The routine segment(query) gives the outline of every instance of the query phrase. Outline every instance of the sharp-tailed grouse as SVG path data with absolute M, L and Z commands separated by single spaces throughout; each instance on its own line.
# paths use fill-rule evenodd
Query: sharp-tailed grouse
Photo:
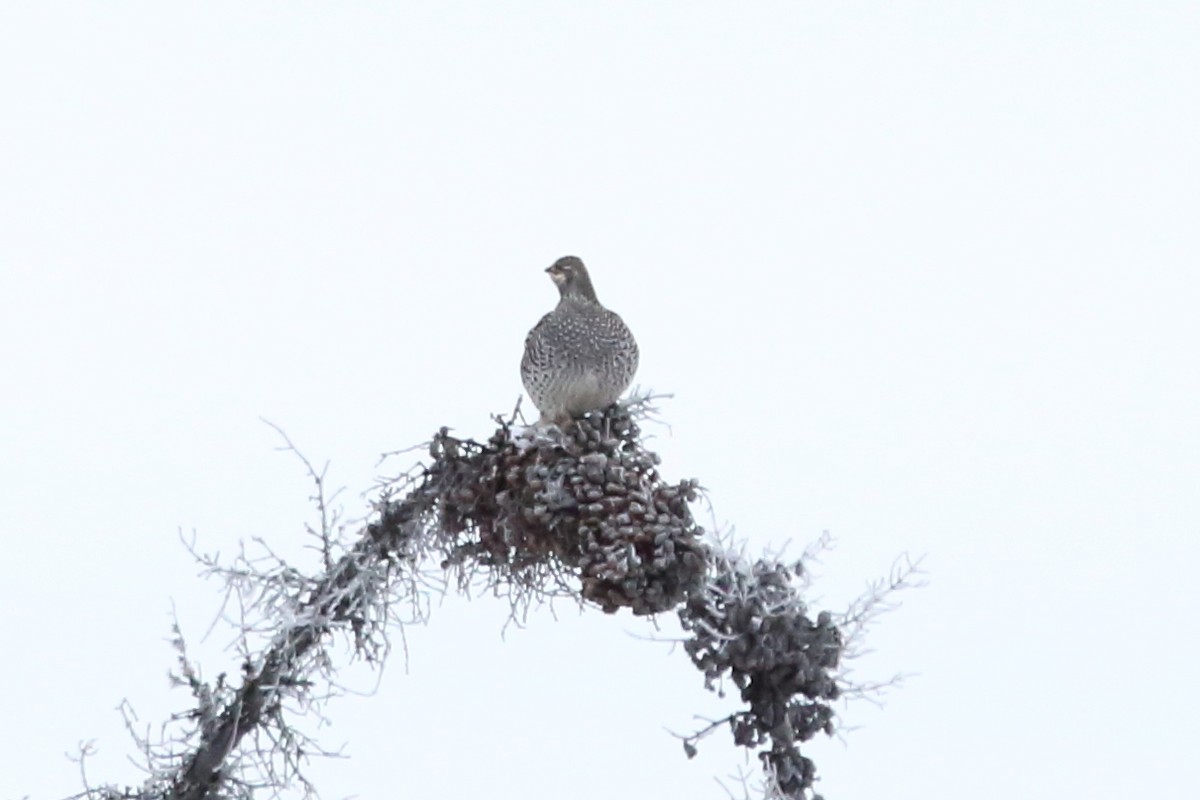
M 639 354 L 635 339 L 620 317 L 599 303 L 583 261 L 574 256 L 564 256 L 546 270 L 560 291 L 560 300 L 555 309 L 543 317 L 527 336 L 520 370 L 524 386 L 541 415 L 542 421 L 562 425 L 587 412 L 603 408 L 615 402 L 630 384 L 637 369 Z

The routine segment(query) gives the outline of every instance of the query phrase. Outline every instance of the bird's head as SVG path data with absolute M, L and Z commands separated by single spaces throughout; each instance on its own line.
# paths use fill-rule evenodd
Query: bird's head
M 580 299 L 598 303 L 588 272 L 581 259 L 575 256 L 564 256 L 555 261 L 546 271 L 559 289 L 562 298 Z

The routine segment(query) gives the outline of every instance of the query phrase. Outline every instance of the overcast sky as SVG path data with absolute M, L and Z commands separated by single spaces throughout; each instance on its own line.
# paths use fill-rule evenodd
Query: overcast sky
M 0 800 L 55 800 L 80 788 L 66 751 L 95 738 L 94 782 L 138 783 L 116 704 L 127 698 L 152 727 L 188 701 L 166 685 L 172 607 L 209 678 L 236 663 L 225 628 L 200 642 L 222 599 L 179 544 L 179 530 L 225 555 L 254 536 L 299 556 L 311 487 L 261 416 L 281 426 L 312 461 L 326 462 L 348 518 L 365 514 L 369 496 L 381 453 L 421 442 L 442 425 L 479 437 L 518 400 L 522 338 L 558 297 L 543 268 L 566 252 L 585 258 L 602 301 L 623 315 L 641 343 L 640 385 L 671 394 L 653 441 L 669 478 L 696 477 L 709 490 L 715 521 L 760 548 L 800 550 L 827 529 L 837 540 L 813 589 L 813 608 L 840 609 L 903 553 L 924 557 L 930 583 L 882 621 L 854 675 L 864 680 L 914 673 L 884 704 L 841 707 L 847 734 L 810 745 L 827 798 L 1195 797 L 1200 531 L 1200 5 L 1174 2 L 736 3 L 6 3 L 0 7 L 0 527 L 0 685 L 4 690 Z M 720 730 L 690 763 L 670 734 L 722 709 L 680 650 L 649 641 L 646 621 L 561 606 L 500 637 L 507 604 L 448 599 L 386 670 L 376 694 L 333 702 L 320 740 L 350 757 L 311 768 L 324 797 L 724 798 L 716 781 L 745 763 Z M 369 692 L 375 677 L 360 669 L 351 684 Z

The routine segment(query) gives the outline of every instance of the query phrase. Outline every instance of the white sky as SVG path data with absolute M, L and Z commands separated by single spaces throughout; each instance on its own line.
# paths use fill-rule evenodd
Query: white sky
M 5 508 L 0 576 L 0 683 L 5 689 L 0 797 L 54 800 L 79 788 L 65 751 L 96 738 L 95 781 L 139 782 L 115 706 L 125 697 L 154 725 L 187 699 L 166 689 L 172 602 L 210 677 L 232 665 L 221 635 L 199 642 L 219 603 L 218 586 L 200 581 L 176 534 L 194 530 L 203 549 L 232 552 L 238 540 L 261 535 L 283 552 L 299 552 L 310 486 L 259 416 L 281 424 L 312 460 L 330 460 L 348 515 L 362 514 L 379 453 L 423 441 L 442 424 L 481 437 L 518 396 L 522 337 L 557 296 L 542 269 L 565 252 L 588 261 L 601 299 L 622 314 L 642 343 L 641 385 L 672 394 L 655 441 L 668 476 L 700 478 L 718 516 L 757 547 L 802 547 L 828 528 L 840 544 L 825 560 L 814 603 L 839 608 L 902 553 L 925 554 L 931 583 L 881 624 L 859 677 L 919 673 L 880 710 L 865 703 L 844 711 L 855 732 L 810 746 L 827 798 L 1194 797 L 1199 530 L 1200 6 L 1194 3 L 262 3 L 9 3 L 0 8 L 0 485 Z M 397 657 L 374 696 L 334 702 L 322 741 L 352 756 L 311 769 L 325 797 L 723 798 L 715 781 L 742 763 L 722 730 L 689 763 L 669 734 L 720 708 L 681 652 L 631 637 L 651 632 L 643 621 L 561 608 L 500 639 L 503 604 L 447 600 L 427 629 L 409 631 L 409 674 Z

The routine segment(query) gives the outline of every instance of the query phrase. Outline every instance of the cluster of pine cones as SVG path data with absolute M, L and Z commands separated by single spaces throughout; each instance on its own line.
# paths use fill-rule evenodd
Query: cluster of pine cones
M 786 797 L 801 797 L 816 777 L 812 761 L 799 753 L 798 745 L 820 732 L 833 735 L 833 712 L 829 703 L 840 695 L 833 675 L 843 650 L 842 635 L 826 611 L 811 620 L 796 586 L 803 566 L 763 560 L 751 563 L 723 557 L 712 565 L 713 571 L 703 591 L 690 595 L 678 616 L 691 637 L 683 645 L 712 690 L 728 677 L 737 688 L 748 709 L 729 718 L 735 744 L 749 748 L 766 747 L 759 755 Z
M 517 433 L 505 425 L 473 457 L 487 462 L 470 471 L 488 479 L 459 487 L 443 496 L 441 527 L 452 531 L 474 526 L 479 538 L 462 542 L 473 557 L 509 573 L 552 559 L 577 571 L 583 597 L 610 613 L 625 607 L 642 616 L 670 610 L 703 584 L 709 555 L 687 504 L 697 496 L 695 482 L 667 483 L 657 474 L 657 456 L 638 446 L 638 427 L 625 409 L 613 406 L 578 419 L 565 430 L 530 429 Z
M 726 719 L 737 744 L 758 752 L 784 798 L 805 798 L 815 779 L 814 763 L 800 753 L 799 744 L 834 728 L 830 703 L 840 692 L 833 676 L 842 652 L 842 635 L 827 612 L 811 618 L 801 596 L 801 566 L 772 560 L 746 561 L 705 536 L 688 509 L 699 491 L 695 482 L 666 483 L 657 472 L 658 457 L 641 446 L 638 427 L 626 406 L 614 405 L 579 417 L 564 427 L 548 426 L 520 429 L 503 422 L 486 443 L 456 439 L 444 431 L 433 439 L 431 463 L 407 501 L 386 506 L 374 535 L 394 542 L 403 530 L 428 542 L 441 554 L 443 570 L 455 564 L 466 572 L 485 575 L 492 586 L 527 590 L 533 600 L 548 598 L 558 588 L 612 613 L 626 607 L 639 616 L 675 610 L 687 635 L 685 649 L 711 689 L 723 693 L 726 680 L 736 687 L 745 706 Z M 693 739 L 684 741 L 690 755 Z

